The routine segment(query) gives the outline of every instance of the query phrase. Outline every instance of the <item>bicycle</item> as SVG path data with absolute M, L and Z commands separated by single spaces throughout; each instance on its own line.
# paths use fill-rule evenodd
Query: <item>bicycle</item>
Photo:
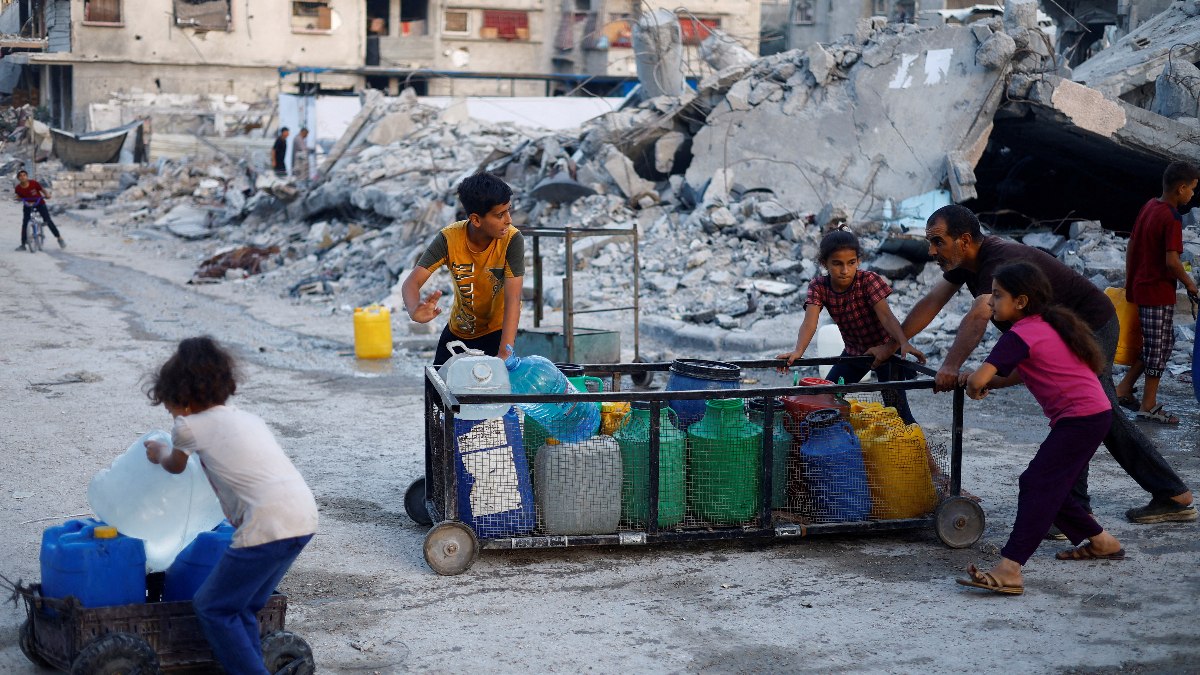
M 39 214 L 31 213 L 29 220 L 29 229 L 27 232 L 27 250 L 32 253 L 36 253 L 43 250 L 45 237 L 44 227 Z

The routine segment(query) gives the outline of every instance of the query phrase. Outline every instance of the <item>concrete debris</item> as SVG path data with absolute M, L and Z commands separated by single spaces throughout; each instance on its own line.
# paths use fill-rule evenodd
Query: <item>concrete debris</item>
M 700 55 L 714 70 L 719 71 L 730 67 L 745 66 L 755 61 L 758 57 L 747 49 L 738 41 L 730 37 L 718 28 L 708 28 L 709 35 L 700 44 Z
M 1154 101 L 1150 108 L 1152 112 L 1172 119 L 1189 118 L 1193 124 L 1200 115 L 1200 70 L 1192 63 L 1182 60 L 1170 60 L 1156 81 Z

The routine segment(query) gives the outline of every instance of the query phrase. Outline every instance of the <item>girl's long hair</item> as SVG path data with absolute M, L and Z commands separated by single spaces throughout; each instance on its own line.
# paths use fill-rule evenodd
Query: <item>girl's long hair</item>
M 1071 310 L 1053 303 L 1053 292 L 1050 283 L 1045 275 L 1039 268 L 1028 262 L 1016 262 L 1001 266 L 992 276 L 996 283 L 1015 298 L 1024 295 L 1029 301 L 1023 311 L 1026 316 L 1038 314 L 1056 331 L 1070 350 L 1094 372 L 1098 374 L 1104 369 L 1104 357 L 1090 327 Z

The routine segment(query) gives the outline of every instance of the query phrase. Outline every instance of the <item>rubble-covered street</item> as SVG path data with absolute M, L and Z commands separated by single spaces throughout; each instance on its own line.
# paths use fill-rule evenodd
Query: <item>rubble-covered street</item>
M 1141 204 L 1158 194 L 1161 171 L 1170 160 L 1200 161 L 1200 0 L 1180 1 L 1072 69 L 1039 26 L 1035 0 L 1008 0 L 1003 16 L 965 25 L 861 19 L 852 35 L 760 58 L 738 52 L 715 30 L 705 51 L 711 71 L 680 96 L 636 97 L 575 129 L 549 129 L 473 118 L 462 101 L 437 106 L 406 88 L 394 97 L 366 89 L 356 114 L 307 179 L 277 177 L 268 166 L 272 107 L 230 99 L 120 93 L 103 110 L 115 125 L 153 116 L 150 162 L 67 166 L 53 153 L 53 134 L 28 105 L 0 112 L 0 174 L 28 166 L 52 191 L 51 208 L 69 247 L 32 255 L 0 247 L 0 292 L 10 305 L 1 325 L 0 439 L 0 572 L 14 579 L 36 580 L 41 532 L 48 524 L 88 512 L 86 482 L 147 429 L 169 429 L 171 419 L 141 393 L 148 373 L 185 337 L 210 333 L 243 360 L 245 379 L 233 403 L 263 417 L 311 486 L 320 509 L 320 531 L 282 584 L 289 597 L 287 625 L 311 644 L 319 673 L 482 672 L 915 672 L 1194 673 L 1200 649 L 1189 621 L 1200 595 L 1196 522 L 1137 526 L 1123 516 L 1147 497 L 1102 447 L 1090 465 L 1093 507 L 1129 553 L 1127 560 L 1074 564 L 1053 559 L 1066 542 L 1045 542 L 1024 570 L 1029 591 L 1021 599 L 976 594 L 953 584 L 969 562 L 994 564 L 1016 517 L 1017 477 L 1047 433 L 1046 419 L 1026 388 L 1005 389 L 966 405 L 962 486 L 981 498 L 987 521 L 983 538 L 965 550 L 945 547 L 931 530 L 806 537 L 801 541 L 485 552 L 463 576 L 437 576 L 422 559 L 425 529 L 404 514 L 405 489 L 424 472 L 423 367 L 430 361 L 442 323 L 416 324 L 405 316 L 398 285 L 434 234 L 458 217 L 455 188 L 464 177 L 487 170 L 513 186 L 514 225 L 523 228 L 625 229 L 639 238 L 610 234 L 579 238 L 568 261 L 562 237 L 542 236 L 544 306 L 534 309 L 534 275 L 526 273 L 521 326 L 563 324 L 563 278 L 572 268 L 575 310 L 619 306 L 639 294 L 639 358 L 768 359 L 793 347 L 823 234 L 845 223 L 866 249 L 864 264 L 892 283 L 891 309 L 901 319 L 941 276 L 923 237 L 927 215 L 945 204 L 962 203 L 978 213 L 991 232 L 1043 249 L 1103 288 L 1124 285 L 1127 234 Z M 1190 380 L 1196 322 L 1183 295 L 1175 314 L 1176 345 L 1159 398 L 1183 419 L 1179 426 L 1141 425 L 1185 481 L 1200 485 L 1200 422 Z M 381 361 L 354 358 L 353 311 L 374 302 L 391 306 L 395 354 Z M 913 342 L 937 367 L 972 302 L 963 290 Z M 951 395 L 920 391 L 911 397 L 914 413 L 931 440 L 951 437 Z M 22 610 L 0 610 L 0 672 L 35 672 L 16 644 Z M 622 361 L 634 360 L 634 316 L 620 311 L 576 320 L 621 332 Z M 1184 262 L 1200 267 L 1200 229 L 1194 208 L 1184 215 Z M 452 280 L 439 272 L 426 285 L 448 308 Z M 0 218 L 13 234 L 22 214 L 16 202 L 0 201 Z M 1000 335 L 991 325 L 970 367 Z

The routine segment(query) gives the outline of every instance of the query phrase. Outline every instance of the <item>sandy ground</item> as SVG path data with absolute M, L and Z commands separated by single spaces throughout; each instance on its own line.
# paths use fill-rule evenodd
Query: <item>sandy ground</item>
M 321 672 L 747 672 L 1196 672 L 1200 649 L 1192 619 L 1200 603 L 1196 523 L 1144 526 L 1124 522 L 1123 511 L 1147 498 L 1102 449 L 1092 465 L 1096 514 L 1124 543 L 1130 557 L 1124 562 L 1068 563 L 1052 560 L 1061 543 L 1046 543 L 1026 567 L 1027 595 L 1007 598 L 973 592 L 952 583 L 970 561 L 993 564 L 1014 516 L 1017 476 L 1047 430 L 1043 419 L 1025 390 L 1005 391 L 982 403 L 968 402 L 964 486 L 984 498 L 988 526 L 982 539 L 969 550 L 949 550 L 927 529 L 899 533 L 810 538 L 787 543 L 708 544 L 674 547 L 486 552 L 467 574 L 437 577 L 420 554 L 426 530 L 405 517 L 401 497 L 422 469 L 420 354 L 399 353 L 388 363 L 361 363 L 352 357 L 352 318 L 248 283 L 185 285 L 206 245 L 176 242 L 74 217 L 58 218 L 71 248 L 34 255 L 12 251 L 20 215 L 16 205 L 0 203 L 0 222 L 9 223 L 0 253 L 0 291 L 4 300 L 0 356 L 0 571 L 13 578 L 37 579 L 40 532 L 67 516 L 87 513 L 87 481 L 147 429 L 170 427 L 166 412 L 149 406 L 141 391 L 142 377 L 168 355 L 179 338 L 208 332 L 232 346 L 243 359 L 246 380 L 234 402 L 266 418 L 312 487 L 321 507 L 321 530 L 282 585 L 291 598 L 287 625 L 311 643 Z M 1165 402 L 1186 419 L 1178 429 L 1152 428 L 1165 453 L 1184 476 L 1200 481 L 1195 403 L 1184 384 L 1166 382 Z M 0 609 L 0 672 L 35 672 L 16 646 L 22 610 Z M 950 398 L 916 395 L 913 407 L 932 435 L 946 437 Z

